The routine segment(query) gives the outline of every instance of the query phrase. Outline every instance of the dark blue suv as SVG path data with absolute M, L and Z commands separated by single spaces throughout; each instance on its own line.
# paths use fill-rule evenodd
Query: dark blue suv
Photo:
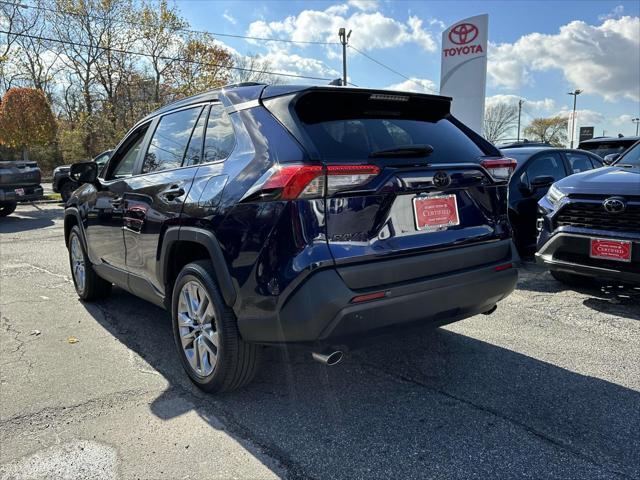
M 569 284 L 583 284 L 590 279 L 597 278 L 640 284 L 640 142 L 636 142 L 634 146 L 619 158 L 613 165 L 573 175 L 553 184 L 546 195 L 539 203 L 540 210 L 537 261 L 546 266 L 557 280 Z
M 515 288 L 517 273 L 507 209 L 507 187 L 516 161 L 502 157 L 498 150 L 450 115 L 450 97 L 336 87 L 250 85 L 232 86 L 195 96 L 164 107 L 140 121 L 115 149 L 100 179 L 94 162 L 72 165 L 72 178 L 83 185 L 71 197 L 65 211 L 65 233 L 76 290 L 84 301 L 106 296 L 114 284 L 171 311 L 177 350 L 187 373 L 198 386 L 209 391 L 231 390 L 247 383 L 254 375 L 262 346 L 296 344 L 308 347 L 317 359 L 331 365 L 341 359 L 342 351 L 367 336 L 409 325 L 439 326 L 480 313 L 488 313 Z

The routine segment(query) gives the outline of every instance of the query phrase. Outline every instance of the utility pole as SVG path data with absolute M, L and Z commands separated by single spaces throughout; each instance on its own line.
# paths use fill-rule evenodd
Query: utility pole
M 342 85 L 347 87 L 347 68 L 346 49 L 352 30 L 347 33 L 345 28 L 339 28 L 339 38 L 342 45 L 343 63 L 343 72 Z
M 571 136 L 570 147 L 572 150 L 573 146 L 575 129 L 576 105 L 577 97 L 583 91 L 580 89 L 576 89 L 572 92 L 568 92 L 568 94 L 573 96 L 573 109 L 571 125 Z
M 631 121 L 636 124 L 636 136 L 640 135 L 639 134 L 640 118 L 636 117 L 637 118 L 633 118 Z
M 519 99 L 518 104 L 518 115 L 517 134 L 517 140 L 519 143 L 520 139 L 521 121 L 521 116 L 522 106 L 524 102 L 524 100 L 523 99 Z

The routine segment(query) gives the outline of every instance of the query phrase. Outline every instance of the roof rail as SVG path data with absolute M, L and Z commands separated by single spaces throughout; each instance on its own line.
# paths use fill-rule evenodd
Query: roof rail
M 223 88 L 236 88 L 240 87 L 257 86 L 264 86 L 268 85 L 268 84 L 260 82 L 241 82 L 237 83 L 225 85 L 219 88 L 225 89 Z

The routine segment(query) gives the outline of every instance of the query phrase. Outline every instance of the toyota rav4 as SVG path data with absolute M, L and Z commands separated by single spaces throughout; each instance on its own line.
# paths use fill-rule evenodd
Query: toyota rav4
M 107 296 L 114 284 L 169 310 L 178 354 L 189 377 L 206 391 L 230 390 L 246 384 L 254 375 L 262 346 L 298 344 L 309 348 L 317 359 L 329 364 L 339 361 L 342 351 L 367 336 L 411 325 L 439 326 L 481 313 L 489 313 L 514 289 L 517 279 L 516 260 L 507 213 L 507 183 L 516 163 L 450 115 L 450 97 L 348 88 L 241 84 L 198 95 L 162 108 L 137 123 L 115 149 L 101 178 L 94 162 L 71 165 L 71 176 L 82 186 L 74 192 L 65 209 L 65 235 L 76 292 L 85 301 Z

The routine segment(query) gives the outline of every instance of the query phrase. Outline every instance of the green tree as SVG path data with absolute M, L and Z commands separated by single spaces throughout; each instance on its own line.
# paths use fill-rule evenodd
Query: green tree
M 556 117 L 544 118 L 536 118 L 525 128 L 524 133 L 527 138 L 534 141 L 547 142 L 555 146 L 565 146 L 567 139 L 567 119 L 560 116 L 554 116 Z
M 41 90 L 26 88 L 11 88 L 6 93 L 0 103 L 0 142 L 9 147 L 22 150 L 22 159 L 27 159 L 29 149 L 36 146 L 48 145 L 54 142 L 56 135 L 56 121 L 49 104 L 44 94 Z

